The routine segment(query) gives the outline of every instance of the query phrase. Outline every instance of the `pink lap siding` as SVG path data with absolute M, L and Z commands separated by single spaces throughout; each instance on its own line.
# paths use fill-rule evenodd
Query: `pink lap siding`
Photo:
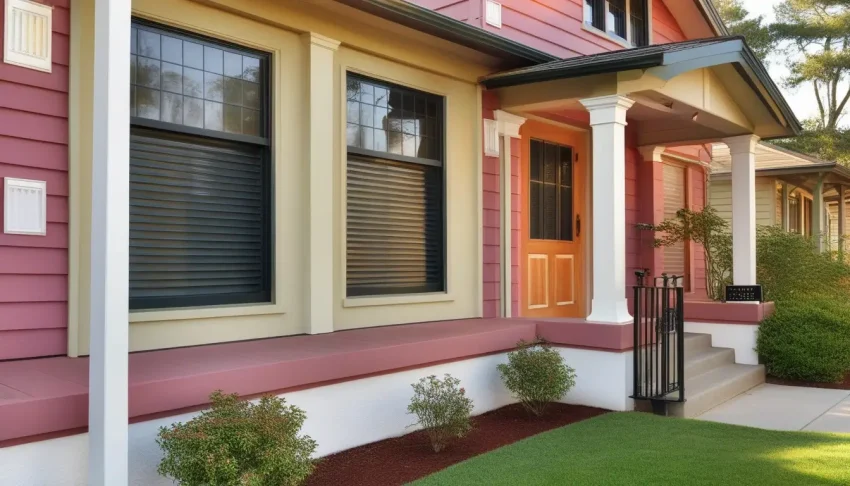
M 42 2 L 53 6 L 52 73 L 45 73 L 0 62 L 0 178 L 10 177 L 47 181 L 47 236 L 6 235 L 0 232 L 0 360 L 58 355 L 65 355 L 67 347 L 68 239 L 68 88 L 70 12 L 70 0 L 47 0 Z M 0 9 L 0 30 L 3 24 L 3 11 Z M 3 203 L 0 197 L 0 216 Z

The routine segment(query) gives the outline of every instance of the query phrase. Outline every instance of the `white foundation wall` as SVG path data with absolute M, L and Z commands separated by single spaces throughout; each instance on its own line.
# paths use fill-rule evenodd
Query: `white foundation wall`
M 283 394 L 287 401 L 304 409 L 308 417 L 302 431 L 318 442 L 317 456 L 323 456 L 361 445 L 405 434 L 415 430 L 411 425 L 415 418 L 407 414 L 407 406 L 412 395 L 411 384 L 428 375 L 441 376 L 448 373 L 458 378 L 475 405 L 473 414 L 477 415 L 516 402 L 502 384 L 497 368 L 498 364 L 508 361 L 505 353 L 361 379 Z M 79 435 L 30 443 L 0 449 L 0 486 L 82 486 L 87 484 L 88 434 Z M 631 353 L 611 353 L 581 349 L 559 348 L 560 353 L 577 373 L 576 387 L 562 400 L 566 403 L 592 406 L 614 410 L 631 410 L 634 406 L 629 398 L 631 378 Z M 155 441 L 160 427 L 187 421 L 199 413 L 195 412 L 132 424 L 129 430 L 129 484 L 136 486 L 173 486 L 173 482 L 157 474 L 156 469 L 162 455 Z
M 633 355 L 632 351 L 623 353 L 599 351 L 575 348 L 560 348 L 560 352 L 567 364 L 576 370 L 577 379 L 575 387 L 568 393 L 563 402 L 571 404 L 592 406 L 617 411 L 630 411 L 634 409 L 634 401 L 628 397 L 632 394 L 633 380 L 632 372 L 633 366 Z
M 690 333 L 709 334 L 712 338 L 712 347 L 730 348 L 735 350 L 735 362 L 738 364 L 759 365 L 758 356 L 755 350 L 756 346 L 759 326 L 755 325 L 711 323 L 705 323 L 685 322 L 685 332 Z

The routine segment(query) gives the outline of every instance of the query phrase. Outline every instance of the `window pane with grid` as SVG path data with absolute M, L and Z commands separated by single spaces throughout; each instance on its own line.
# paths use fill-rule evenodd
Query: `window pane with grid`
M 209 130 L 252 136 L 265 136 L 262 121 L 261 106 L 263 102 L 262 69 L 262 57 L 243 52 L 145 25 L 137 24 L 131 29 L 131 116 Z
M 584 18 L 584 22 L 600 30 L 605 30 L 605 0 L 585 0 Z
M 574 218 L 572 183 L 572 149 L 566 147 L 532 139 L 530 149 L 531 153 L 529 185 L 530 203 L 530 233 L 532 239 L 573 241 L 573 216 Z
M 607 27 L 608 32 L 624 39 L 627 39 L 626 18 L 626 0 L 608 0 Z
M 442 147 L 443 129 L 441 102 L 440 97 L 410 90 L 349 74 L 347 81 L 347 145 L 350 147 L 400 156 L 438 161 L 443 161 Z
M 649 44 L 648 25 L 648 15 L 647 0 L 630 0 L 631 43 L 635 46 L 645 46 Z

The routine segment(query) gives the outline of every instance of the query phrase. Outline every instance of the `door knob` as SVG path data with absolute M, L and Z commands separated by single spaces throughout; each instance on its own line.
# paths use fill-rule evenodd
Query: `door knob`
M 581 233 L 581 220 L 580 215 L 577 214 L 576 217 L 576 224 L 575 222 L 576 230 L 576 236 L 579 237 Z

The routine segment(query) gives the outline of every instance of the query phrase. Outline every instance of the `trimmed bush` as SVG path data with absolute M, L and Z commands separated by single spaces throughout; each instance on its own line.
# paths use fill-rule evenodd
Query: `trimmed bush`
M 441 452 L 452 439 L 464 437 L 472 428 L 470 417 L 473 407 L 473 401 L 466 396 L 464 388 L 460 388 L 460 380 L 446 373 L 442 380 L 433 375 L 423 378 L 417 383 L 412 385 L 415 393 L 408 408 L 408 413 L 416 415 L 418 420 L 414 425 L 422 426 L 429 438 L 435 452 Z
M 528 343 L 521 341 L 518 345 L 518 349 L 508 354 L 508 363 L 498 365 L 499 372 L 506 387 L 524 406 L 528 410 L 537 416 L 542 415 L 548 403 L 561 399 L 575 384 L 575 371 L 566 364 L 561 354 L 542 341 Z
M 306 418 L 305 412 L 298 407 L 285 405 L 285 400 L 272 396 L 262 397 L 258 403 L 240 400 L 237 394 L 226 395 L 217 390 L 210 397 L 213 407 L 186 423 L 179 423 L 160 429 L 157 442 L 164 454 L 157 471 L 184 486 L 262 486 L 269 485 L 292 486 L 300 484 L 313 472 L 314 464 L 310 457 L 316 449 L 316 442 L 309 437 L 298 434 Z
M 778 304 L 774 315 L 762 322 L 758 336 L 757 351 L 769 374 L 781 378 L 817 382 L 836 382 L 842 380 L 850 368 L 850 307 L 846 303 L 827 298 L 806 298 L 798 300 L 787 299 Z

